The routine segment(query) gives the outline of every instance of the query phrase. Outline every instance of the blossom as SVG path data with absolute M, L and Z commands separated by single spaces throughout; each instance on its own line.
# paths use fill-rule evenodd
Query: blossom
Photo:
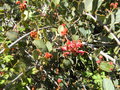
M 53 55 L 47 52 L 46 52 L 44 56 L 46 59 L 54 57 L 53 56 Z
M 110 65 L 113 65 L 113 62 L 109 62 Z
M 58 79 L 57 82 L 60 83 L 62 82 L 62 79 Z
M 21 2 L 20 1 L 16 1 L 16 4 L 20 4 Z
M 63 55 L 65 57 L 69 55 L 71 53 L 69 52 L 64 52 Z
M 67 46 L 62 46 L 61 49 L 63 51 L 67 51 L 68 50 Z
M 64 28 L 60 33 L 61 36 L 63 36 L 67 35 L 68 31 L 68 29 L 64 27 Z
M 96 63 L 99 64 L 101 63 L 101 60 L 97 60 Z
M 37 32 L 32 31 L 31 33 L 30 31 L 30 36 L 34 38 L 38 37 L 37 36 Z
M 116 2 L 117 3 L 112 3 L 111 2 L 110 7 L 115 8 L 119 7 L 118 6 L 118 3 Z

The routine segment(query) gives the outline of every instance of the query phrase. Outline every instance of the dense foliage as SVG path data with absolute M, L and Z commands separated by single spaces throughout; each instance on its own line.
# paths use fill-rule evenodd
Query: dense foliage
M 62 90 L 119 90 L 120 88 L 120 41 L 120 7 L 119 9 L 120 0 L 19 0 L 1 0 L 0 3 L 0 89 L 13 90 L 28 90 Z

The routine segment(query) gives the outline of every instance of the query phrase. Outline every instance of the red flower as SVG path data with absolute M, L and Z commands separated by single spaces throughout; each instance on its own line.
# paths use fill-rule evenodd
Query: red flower
M 62 82 L 62 79 L 59 79 L 57 80 L 58 84 Z
M 113 71 L 113 68 L 110 68 L 111 71 Z
M 99 59 L 103 59 L 103 56 L 101 55 L 100 54 Z
M 76 42 L 76 47 L 79 48 L 80 48 L 84 45 L 79 41 Z
M 16 1 L 16 4 L 20 4 L 21 2 L 20 1 Z
M 26 4 L 22 3 L 21 3 L 19 7 L 20 9 L 21 10 L 27 9 L 26 8 Z
M 53 56 L 53 55 L 47 52 L 47 54 L 46 52 L 44 56 L 46 59 L 54 57 Z
M 97 60 L 96 63 L 99 64 L 101 63 L 101 60 Z
M 71 53 L 69 52 L 64 52 L 63 55 L 65 57 L 69 55 Z
M 115 3 L 111 3 L 110 6 L 112 8 L 117 8 L 118 7 L 118 3 L 117 2 Z
M 86 51 L 82 51 L 80 50 L 76 52 L 79 53 L 82 55 L 85 55 L 83 54 L 87 52 Z
M 67 26 L 65 25 L 67 24 L 62 24 L 63 27 Z
M 34 38 L 38 37 L 37 36 L 37 32 L 32 31 L 31 33 L 30 31 L 30 36 Z
M 62 48 L 61 46 L 62 51 L 67 51 L 68 50 L 67 46 L 63 46 Z
M 23 1 L 23 3 L 27 3 L 27 1 Z
M 68 30 L 69 29 L 65 28 L 61 31 L 60 35 L 61 33 L 61 36 L 63 36 L 67 35 L 68 31 Z
M 110 65 L 113 65 L 113 62 L 109 62 Z

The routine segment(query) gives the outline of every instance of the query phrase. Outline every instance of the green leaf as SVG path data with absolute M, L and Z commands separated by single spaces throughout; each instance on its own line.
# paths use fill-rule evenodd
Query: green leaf
M 93 3 L 92 12 L 94 12 L 99 9 L 100 5 L 101 6 L 103 2 L 103 0 L 93 0 Z
M 18 37 L 18 33 L 14 31 L 8 31 L 6 34 L 7 38 L 11 40 L 11 41 L 15 41 Z
M 18 30 L 21 32 L 25 31 L 25 28 L 24 27 L 20 27 L 19 25 Z
M 92 10 L 93 0 L 84 0 L 85 10 L 86 12 L 90 12 Z
M 111 13 L 111 20 L 110 29 L 115 30 L 115 25 L 114 27 L 115 22 L 115 18 L 113 13 Z
M 46 45 L 47 47 L 49 52 L 53 51 L 52 50 L 52 43 L 48 41 L 47 40 Z
M 61 24 L 58 28 L 58 32 L 60 35 L 61 32 L 61 30 L 62 32 L 64 28 Z
M 118 23 L 120 22 L 120 8 L 119 8 L 116 14 L 115 22 Z
M 84 36 L 86 37 L 91 34 L 91 32 L 88 28 L 88 30 L 85 30 L 85 28 L 79 28 L 79 30 L 83 35 Z
M 52 0 L 55 5 L 58 5 L 60 2 L 60 0 Z
M 38 59 L 40 52 L 36 50 L 35 49 L 32 53 L 33 58 L 36 60 Z
M 104 78 L 103 81 L 103 90 L 115 90 L 114 86 L 111 80 L 112 79 L 106 78 Z
M 77 35 L 72 35 L 72 40 L 79 40 L 79 36 Z
M 47 48 L 45 44 L 42 39 L 40 40 L 34 40 L 33 43 L 37 48 L 44 52 L 48 51 L 47 50 Z
M 112 70 L 110 70 L 114 68 L 114 65 L 110 65 L 109 62 L 103 61 L 100 63 L 100 67 L 99 65 L 100 69 L 101 69 L 107 72 L 112 72 Z

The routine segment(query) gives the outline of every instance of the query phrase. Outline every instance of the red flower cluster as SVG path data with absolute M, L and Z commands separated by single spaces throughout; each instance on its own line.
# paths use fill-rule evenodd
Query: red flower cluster
M 63 51 L 67 51 L 62 54 L 65 56 L 66 56 L 70 54 L 70 53 L 74 53 L 75 54 L 79 53 L 83 55 L 83 54 L 87 52 L 85 51 L 79 50 L 82 46 L 83 48 L 83 44 L 79 41 L 81 40 L 73 41 L 69 41 L 69 39 L 66 43 L 66 45 L 61 47 L 62 52 Z
M 112 8 L 117 8 L 118 7 L 118 3 L 117 2 L 115 3 L 111 3 L 110 6 Z
M 63 36 L 67 35 L 68 31 L 69 30 L 65 27 L 66 25 L 67 24 L 63 24 L 61 25 L 65 28 L 61 31 L 60 35 Z
M 97 60 L 96 63 L 99 64 L 101 63 L 101 60 Z
M 53 56 L 53 55 L 47 52 L 46 52 L 44 56 L 46 59 L 52 58 Z
M 58 84 L 62 82 L 62 79 L 58 78 L 60 79 L 57 80 Z
M 37 36 L 37 32 L 32 31 L 31 33 L 30 31 L 30 36 L 34 38 L 38 37 Z
M 26 9 L 26 5 L 27 1 L 23 1 L 23 3 L 22 3 L 19 1 L 17 1 L 16 3 L 17 5 L 18 3 L 20 10 L 25 10 Z

